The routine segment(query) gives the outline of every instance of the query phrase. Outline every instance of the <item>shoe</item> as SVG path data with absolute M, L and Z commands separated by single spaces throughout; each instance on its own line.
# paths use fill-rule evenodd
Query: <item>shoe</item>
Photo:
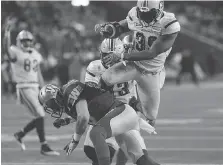
M 48 156 L 59 156 L 60 154 L 60 153 L 51 149 L 48 144 L 42 144 L 41 149 L 41 154 Z
M 14 136 L 17 142 L 20 146 L 23 151 L 26 150 L 25 144 L 23 143 L 22 139 L 24 136 L 24 132 L 23 131 L 19 131 L 15 133 Z

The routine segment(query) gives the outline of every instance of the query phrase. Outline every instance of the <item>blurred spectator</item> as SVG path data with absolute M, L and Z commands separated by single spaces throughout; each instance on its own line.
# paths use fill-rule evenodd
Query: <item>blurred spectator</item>
M 74 57 L 77 53 L 78 52 L 78 48 L 77 46 L 79 45 L 78 40 L 74 31 L 72 30 L 70 30 L 64 37 L 62 43 L 61 51 L 61 55 L 59 57 L 57 71 L 58 77 L 61 84 L 64 84 L 68 82 L 69 80 L 69 67 L 73 61 Z
M 196 84 L 198 84 L 198 80 L 195 70 L 195 61 L 189 49 L 185 49 L 182 53 L 182 58 L 180 64 L 181 67 L 180 72 L 179 72 L 177 77 L 176 80 L 177 85 L 180 85 L 181 84 L 181 80 L 182 78 L 185 73 L 189 73 L 191 75 L 192 81 Z

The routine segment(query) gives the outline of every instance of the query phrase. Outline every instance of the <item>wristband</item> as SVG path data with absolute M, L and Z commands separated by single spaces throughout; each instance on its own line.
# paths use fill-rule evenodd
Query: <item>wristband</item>
M 79 142 L 82 135 L 81 135 L 74 133 L 73 136 L 73 140 L 77 142 Z

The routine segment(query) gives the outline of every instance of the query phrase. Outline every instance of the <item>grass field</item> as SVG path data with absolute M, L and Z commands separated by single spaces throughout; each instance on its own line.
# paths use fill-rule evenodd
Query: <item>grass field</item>
M 168 85 L 162 90 L 161 97 L 161 103 L 156 127 L 157 135 L 153 135 L 151 136 L 144 133 L 143 134 L 150 154 L 154 159 L 163 164 L 178 165 L 219 164 L 223 164 L 223 84 L 211 84 L 207 83 L 197 87 L 190 85 L 183 85 L 179 87 Z M 26 124 L 29 120 L 29 115 L 24 107 L 16 105 L 14 100 L 2 97 L 2 103 L 1 112 L 2 116 L 1 139 L 1 159 L 3 165 L 32 165 L 61 165 L 80 164 L 89 165 L 90 161 L 87 159 L 82 150 L 83 144 L 83 139 L 71 156 L 66 156 L 62 149 L 70 139 L 73 130 L 72 126 L 57 129 L 52 126 L 52 120 L 48 115 L 46 118 L 46 129 L 47 139 L 50 145 L 62 154 L 58 157 L 48 157 L 40 155 L 40 148 L 35 131 L 27 135 L 25 139 L 27 150 L 22 152 L 13 138 L 12 134 Z

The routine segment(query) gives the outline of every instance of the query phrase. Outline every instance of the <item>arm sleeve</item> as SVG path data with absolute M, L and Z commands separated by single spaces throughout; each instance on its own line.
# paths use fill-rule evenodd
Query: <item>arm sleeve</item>
M 97 70 L 96 71 L 97 67 L 95 66 L 93 66 L 95 65 L 91 62 L 88 66 L 86 70 L 85 79 L 85 83 L 88 82 L 92 82 L 98 84 L 99 84 L 100 78 L 100 76 Z
M 164 26 L 162 30 L 162 35 L 172 34 L 180 31 L 181 28 L 179 23 L 177 19 L 176 19 L 174 14 L 171 14 L 167 19 L 167 20 L 164 24 Z

